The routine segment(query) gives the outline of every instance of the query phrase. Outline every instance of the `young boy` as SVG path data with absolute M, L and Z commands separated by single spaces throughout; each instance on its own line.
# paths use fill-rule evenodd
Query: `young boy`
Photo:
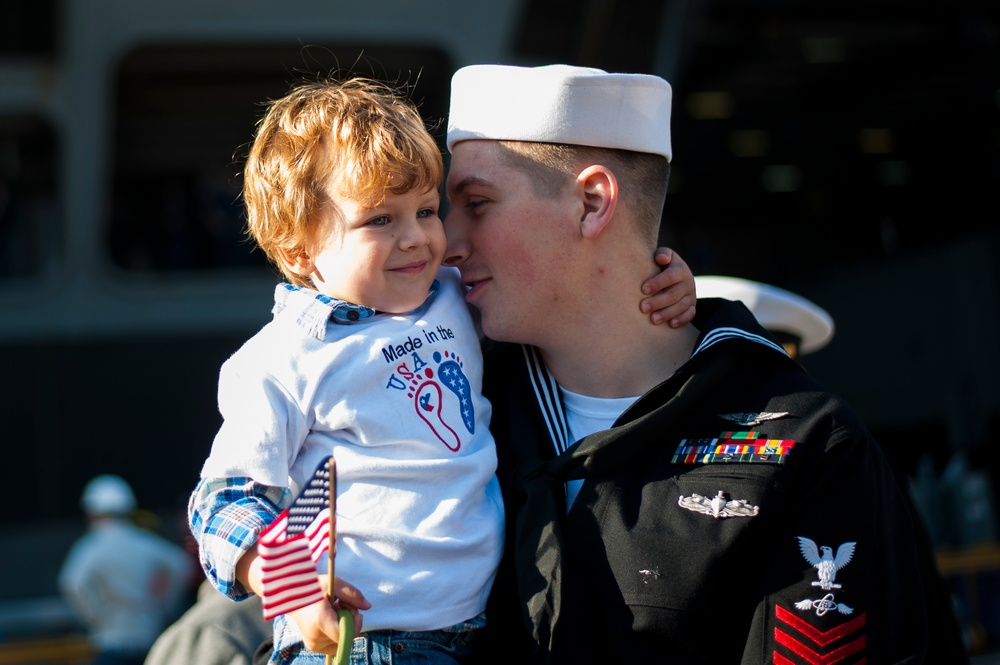
M 218 403 L 224 419 L 190 500 L 189 517 L 207 576 L 221 592 L 237 600 L 263 594 L 264 563 L 256 547 L 261 535 L 308 481 L 314 469 L 332 452 L 337 462 L 337 586 L 333 591 L 344 607 L 367 611 L 352 653 L 353 662 L 387 662 L 409 652 L 422 662 L 452 662 L 467 652 L 471 634 L 485 622 L 484 607 L 502 550 L 504 511 L 495 475 L 496 453 L 488 428 L 491 406 L 482 396 L 481 344 L 464 302 L 458 270 L 441 266 L 446 244 L 438 209 L 444 171 L 441 153 L 413 105 L 395 91 L 371 80 L 302 84 L 270 106 L 259 127 L 245 169 L 244 195 L 250 235 L 288 281 L 276 286 L 273 319 L 222 365 Z M 336 650 L 337 616 L 326 599 L 288 608 L 275 618 L 273 663 L 319 663 Z M 674 283 L 669 304 L 694 295 L 693 277 L 682 260 L 654 288 Z

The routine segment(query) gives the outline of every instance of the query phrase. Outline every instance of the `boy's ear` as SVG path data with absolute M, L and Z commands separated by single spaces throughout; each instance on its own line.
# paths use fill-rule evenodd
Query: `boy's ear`
M 612 219 L 617 204 L 618 194 L 617 181 L 612 171 L 603 165 L 592 165 L 582 170 L 577 177 L 577 186 L 582 194 L 584 203 L 583 216 L 581 220 L 581 233 L 585 238 L 592 239 L 597 237 Z
M 293 248 L 282 248 L 278 250 L 281 263 L 285 268 L 288 271 L 306 278 L 313 273 L 315 269 L 315 265 L 312 258 L 305 248 L 300 246 Z

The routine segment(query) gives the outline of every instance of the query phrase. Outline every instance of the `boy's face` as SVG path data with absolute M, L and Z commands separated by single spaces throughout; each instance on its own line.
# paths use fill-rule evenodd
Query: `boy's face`
M 415 309 L 423 303 L 440 267 L 446 243 L 442 222 L 438 215 L 440 199 L 436 189 L 423 192 L 411 191 L 404 194 L 388 194 L 383 202 L 375 208 L 368 208 L 350 199 L 330 196 L 335 203 L 328 211 L 315 247 L 308 247 L 309 260 L 306 269 L 316 289 L 327 295 L 388 313 L 402 313 Z

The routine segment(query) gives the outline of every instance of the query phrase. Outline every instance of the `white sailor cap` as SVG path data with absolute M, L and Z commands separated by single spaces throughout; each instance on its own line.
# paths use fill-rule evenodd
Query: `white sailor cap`
M 834 332 L 834 322 L 829 313 L 808 299 L 778 287 L 745 279 L 725 276 L 703 275 L 695 277 L 697 297 L 716 297 L 743 302 L 764 328 L 776 333 L 784 333 L 797 339 L 799 353 L 804 355 L 818 350 L 829 344 Z
M 671 89 L 669 83 L 660 77 L 646 74 L 609 73 L 600 69 L 557 64 L 535 67 L 500 65 L 472 65 L 461 68 L 453 75 L 447 137 L 449 151 L 460 141 L 472 139 L 503 140 L 565 144 L 620 149 L 663 155 L 668 161 L 672 158 L 670 133 Z

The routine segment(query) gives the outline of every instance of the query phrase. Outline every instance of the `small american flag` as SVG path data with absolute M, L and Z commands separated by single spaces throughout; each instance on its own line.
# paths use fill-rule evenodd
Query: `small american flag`
M 281 513 L 278 517 L 260 536 L 257 553 L 263 559 L 262 576 L 263 589 L 262 600 L 265 621 L 300 608 L 325 597 L 318 580 L 317 562 L 329 552 L 330 531 L 331 459 L 329 456 L 318 466 L 311 479 L 290 507 Z

